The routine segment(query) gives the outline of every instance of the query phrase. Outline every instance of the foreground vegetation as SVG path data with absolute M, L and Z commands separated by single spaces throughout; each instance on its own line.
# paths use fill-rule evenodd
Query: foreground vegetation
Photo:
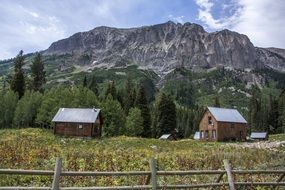
M 231 146 L 231 143 L 203 142 L 196 141 L 189 139 L 173 142 L 157 140 L 122 136 L 118 137 L 97 139 L 66 138 L 54 136 L 51 130 L 29 128 L 25 129 L 4 129 L 0 130 L 0 168 L 35 169 L 53 170 L 56 156 L 63 158 L 63 170 L 78 171 L 118 171 L 149 170 L 149 158 L 154 157 L 158 159 L 159 170 L 184 170 L 207 169 L 223 169 L 222 160 L 229 159 L 235 169 L 284 169 L 285 161 L 284 162 L 285 152 L 281 149 L 273 149 L 275 150 L 235 147 Z M 123 185 L 142 184 L 146 182 L 146 177 L 113 177 L 101 178 L 79 177 L 63 177 L 61 182 L 62 186 L 113 185 Z M 50 186 L 52 180 L 51 177 L 39 176 L 10 176 L 0 175 L 0 186 L 14 185 L 19 185 Z M 210 178 L 195 176 L 193 177 L 160 178 L 159 183 L 179 183 L 192 182 L 190 183 L 206 182 Z M 246 176 L 248 181 L 252 179 L 260 181 L 265 180 L 263 176 L 258 176 L 254 178 Z M 278 135 L 270 137 L 272 139 L 285 140 L 285 135 Z

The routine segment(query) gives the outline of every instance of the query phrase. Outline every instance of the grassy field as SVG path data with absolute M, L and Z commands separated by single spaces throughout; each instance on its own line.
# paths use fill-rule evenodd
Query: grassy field
M 59 156 L 63 159 L 63 170 L 78 171 L 120 171 L 143 170 L 149 170 L 149 158 L 154 157 L 158 159 L 159 170 L 184 170 L 207 169 L 223 169 L 222 160 L 229 159 L 235 169 L 285 169 L 285 155 L 284 148 L 276 149 L 265 149 L 247 148 L 231 146 L 233 143 L 202 142 L 191 140 L 182 140 L 174 142 L 162 141 L 155 139 L 148 139 L 124 137 L 119 137 L 97 140 L 99 139 L 64 138 L 53 135 L 52 131 L 48 130 L 27 128 L 28 129 L 18 129 L 0 130 L 0 168 L 33 169 L 39 169 L 54 170 L 55 158 Z M 121 177 L 113 178 L 97 178 L 65 177 L 61 181 L 62 186 L 110 185 L 142 184 L 146 180 L 145 177 L 128 178 Z M 35 185 L 50 186 L 52 180 L 51 177 L 37 176 L 24 176 L 20 178 L 17 176 L 12 177 L 10 176 L 0 175 L 0 186 L 13 185 Z M 204 181 L 209 179 L 204 177 L 194 176 L 194 178 L 161 178 L 159 183 L 173 183 L 190 182 L 192 183 Z M 285 140 L 285 135 L 277 135 L 269 137 L 275 141 Z M 264 181 L 263 176 L 257 176 L 254 180 Z

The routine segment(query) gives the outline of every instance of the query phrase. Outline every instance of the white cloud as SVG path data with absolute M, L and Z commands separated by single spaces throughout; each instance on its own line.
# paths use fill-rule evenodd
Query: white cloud
M 236 25 L 232 27 L 232 29 L 245 34 L 249 36 L 249 37 L 256 46 L 269 47 L 276 47 L 285 48 L 285 40 L 284 36 L 285 32 L 285 0 L 274 0 L 276 1 L 268 0 L 240 0 L 239 3 L 243 8 L 240 16 L 239 21 Z
M 207 27 L 208 27 L 211 29 L 222 29 L 227 28 L 235 24 L 239 15 L 241 10 L 239 6 L 235 6 L 235 11 L 233 15 L 227 16 L 221 18 L 215 19 L 213 15 L 212 10 L 215 4 L 210 0 L 196 0 L 196 4 L 200 7 L 198 10 L 198 19 L 205 23 Z M 221 4 L 223 12 L 226 9 L 230 8 L 232 6 L 229 4 Z
M 181 24 L 185 23 L 184 18 L 185 20 L 185 16 L 181 15 L 183 16 L 173 16 L 171 13 L 169 16 L 168 14 L 168 19 L 171 19 L 169 20 L 179 23 L 183 23 Z
M 61 25 L 61 21 L 54 16 L 51 16 L 31 10 L 20 5 L 10 6 L 5 5 L 1 4 L 0 7 L 1 10 L 4 10 L 5 17 L 0 18 L 1 27 L 0 30 L 1 39 L 0 48 L 0 59 L 10 58 L 15 56 L 21 49 L 26 53 L 33 51 L 37 51 L 42 50 L 48 47 L 52 41 L 57 40 L 65 36 L 65 32 Z
M 285 48 L 285 40 L 284 36 L 285 30 L 285 1 L 283 0 L 235 0 L 229 1 L 229 4 L 224 4 L 220 5 L 223 11 L 229 7 L 233 7 L 231 14 L 217 18 L 214 18 L 213 6 L 219 6 L 216 1 L 210 0 L 196 0 L 196 3 L 199 7 L 198 19 L 204 23 L 209 29 L 214 30 L 218 30 L 226 28 L 245 34 L 249 37 L 255 46 L 270 47 L 276 47 Z
M 137 7 L 144 7 L 148 3 L 142 0 L 92 0 L 76 1 L 64 0 L 56 1 L 52 0 L 40 1 L 35 0 L 23 1 L 18 1 L 2 0 L 0 4 L 1 15 L 0 20 L 0 60 L 13 57 L 22 49 L 27 53 L 47 49 L 52 42 L 68 37 L 74 33 L 89 30 L 97 26 L 104 25 L 118 27 L 124 27 L 128 26 L 133 15 L 130 14 L 130 11 Z M 142 17 L 146 14 L 144 13 Z

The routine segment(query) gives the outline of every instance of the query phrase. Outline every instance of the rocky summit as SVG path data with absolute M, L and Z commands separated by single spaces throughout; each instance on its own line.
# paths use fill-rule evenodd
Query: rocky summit
M 50 47 L 44 51 L 44 55 L 57 55 L 68 54 L 72 56 L 72 64 L 79 65 L 87 65 L 92 69 L 98 67 L 102 68 L 121 67 L 131 64 L 136 64 L 143 69 L 151 69 L 158 73 L 168 72 L 175 68 L 183 67 L 188 69 L 203 68 L 209 68 L 221 66 L 239 69 L 270 68 L 281 71 L 285 71 L 285 50 L 274 48 L 260 48 L 253 45 L 247 36 L 239 33 L 228 30 L 224 30 L 210 33 L 204 30 L 202 26 L 192 23 L 188 23 L 182 24 L 169 21 L 165 23 L 156 25 L 124 29 L 101 26 L 89 31 L 77 33 L 68 38 L 52 43 Z

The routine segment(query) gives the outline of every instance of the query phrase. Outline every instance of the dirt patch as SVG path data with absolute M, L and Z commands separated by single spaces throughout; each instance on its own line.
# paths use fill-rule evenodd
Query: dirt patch
M 279 148 L 280 147 L 285 147 L 285 141 L 260 141 L 256 142 L 246 142 L 232 145 L 238 147 L 250 148 L 267 149 Z

